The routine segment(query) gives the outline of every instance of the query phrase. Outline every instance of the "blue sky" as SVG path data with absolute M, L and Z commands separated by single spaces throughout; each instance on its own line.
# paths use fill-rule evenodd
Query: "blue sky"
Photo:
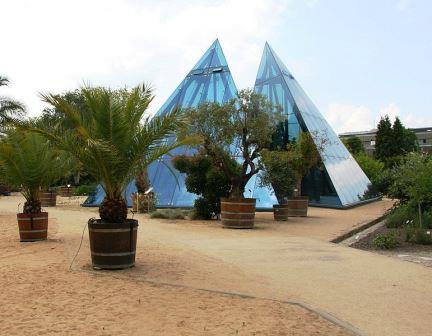
M 175 0 L 97 0 L 91 1 L 31 0 L 0 1 L 0 12 L 2 16 L 2 45 L 9 48 L 0 53 L 0 73 L 9 77 L 12 82 L 11 87 L 0 92 L 24 101 L 31 115 L 38 115 L 43 107 L 37 92 L 60 92 L 79 87 L 83 82 L 114 87 L 132 86 L 144 81 L 154 85 L 156 98 L 150 112 L 157 110 L 215 38 L 219 37 L 237 86 L 243 88 L 253 86 L 265 40 L 269 42 L 337 132 L 371 129 L 382 114 L 399 115 L 404 123 L 411 127 L 432 125 L 432 72 L 430 64 L 432 57 L 432 1 L 422 0 L 345 0 L 191 0 L 187 1 Z

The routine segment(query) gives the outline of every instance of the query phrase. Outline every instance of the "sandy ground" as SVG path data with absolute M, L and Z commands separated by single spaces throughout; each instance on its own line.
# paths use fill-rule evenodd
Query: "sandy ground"
M 197 290 L 201 289 L 249 294 L 256 297 L 304 302 L 315 308 L 329 313 L 371 335 L 428 335 L 432 329 L 430 314 L 432 310 L 432 269 L 383 256 L 330 243 L 333 238 L 379 216 L 391 205 L 391 201 L 382 201 L 345 211 L 314 208 L 310 209 L 310 217 L 293 219 L 288 222 L 274 222 L 268 213 L 257 213 L 256 229 L 242 231 L 222 229 L 217 221 L 205 222 L 175 221 L 150 219 L 147 215 L 134 215 L 140 220 L 136 268 L 118 272 L 96 272 L 91 270 L 87 232 L 70 273 L 68 267 L 78 248 L 82 231 L 88 218 L 97 215 L 97 209 L 84 209 L 74 205 L 62 205 L 50 209 L 50 241 L 40 244 L 20 244 L 14 214 L 20 201 L 19 197 L 0 198 L 0 225 L 5 238 L 0 245 L 0 284 L 7 290 L 0 293 L 0 333 L 19 334 L 26 328 L 33 326 L 34 333 L 46 334 L 49 327 L 51 332 L 79 334 L 87 332 L 97 335 L 147 334 L 188 335 L 200 334 L 219 335 L 241 334 L 254 335 L 337 335 L 345 332 L 327 321 L 297 306 L 259 299 L 248 299 Z
M 50 212 L 49 241 L 36 243 L 19 243 L 15 213 L 22 198 L 14 196 L 0 198 L 0 228 L 2 232 L 0 247 L 0 335 L 234 335 L 350 335 L 346 331 L 316 314 L 295 305 L 265 299 L 249 298 L 200 290 L 192 288 L 200 283 L 199 288 L 215 287 L 220 279 L 224 282 L 235 280 L 243 285 L 233 284 L 232 289 L 244 289 L 255 279 L 230 266 L 214 262 L 211 258 L 171 245 L 170 241 L 159 240 L 157 230 L 152 238 L 144 232 L 140 232 L 137 267 L 126 271 L 108 272 L 92 271 L 89 264 L 89 251 L 87 234 L 72 271 L 68 268 L 78 248 L 84 224 L 88 218 L 96 215 L 96 209 L 85 209 L 60 201 L 60 206 L 46 209 Z M 154 225 L 167 225 L 160 222 L 145 220 L 140 230 L 149 229 Z M 162 283 L 185 282 L 189 286 L 175 286 Z M 187 279 L 195 279 L 189 285 Z M 191 238 L 195 230 L 190 230 Z

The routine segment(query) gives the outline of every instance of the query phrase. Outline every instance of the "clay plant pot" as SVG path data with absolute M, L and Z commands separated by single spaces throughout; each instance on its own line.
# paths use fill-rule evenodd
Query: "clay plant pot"
M 309 199 L 307 196 L 303 197 L 304 196 L 301 196 L 297 197 L 289 198 L 287 203 L 288 207 L 288 216 L 291 217 L 307 217 L 307 215 Z
M 69 197 L 73 196 L 74 190 L 75 192 L 75 187 L 71 187 L 63 186 L 65 187 L 60 187 L 59 191 L 59 195 L 63 197 Z
M 54 191 L 40 191 L 39 194 L 39 198 L 41 202 L 41 206 L 44 207 L 55 207 L 56 205 L 57 193 Z
M 29 214 L 25 213 L 18 213 L 17 218 L 19 230 L 20 240 L 22 242 L 29 242 L 47 240 L 48 218 L 48 212 L 41 212 L 39 213 L 33 213 Z
M 92 267 L 100 269 L 123 269 L 135 266 L 136 243 L 137 237 L 138 221 L 133 219 L 128 219 L 123 223 L 107 223 L 99 219 L 92 218 L 88 222 L 89 235 L 92 263 Z
M 254 227 L 254 222 L 256 202 L 256 198 L 221 198 L 221 220 L 223 228 L 242 229 L 250 229 Z
M 277 221 L 286 221 L 288 220 L 289 212 L 289 208 L 288 204 L 283 204 L 281 205 L 273 205 L 274 220 Z

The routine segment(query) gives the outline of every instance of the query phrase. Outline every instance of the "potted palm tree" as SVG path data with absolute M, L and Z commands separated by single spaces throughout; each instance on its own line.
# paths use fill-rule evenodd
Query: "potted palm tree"
M 47 240 L 48 218 L 48 213 L 42 211 L 39 193 L 40 189 L 48 186 L 62 175 L 64 171 L 62 153 L 52 148 L 46 139 L 39 135 L 11 129 L 7 131 L 6 135 L 0 142 L 0 173 L 2 182 L 6 182 L 7 184 L 20 189 L 26 200 L 23 207 L 23 212 L 17 214 L 20 238 L 22 242 Z
M 254 224 L 256 198 L 246 198 L 244 194 L 246 185 L 251 178 L 260 172 L 261 168 L 259 161 L 260 151 L 268 146 L 274 129 L 274 121 L 275 107 L 263 96 L 250 90 L 243 90 L 238 93 L 238 98 L 234 99 L 223 105 L 216 103 L 204 104 L 187 112 L 188 122 L 187 134 L 194 134 L 200 136 L 203 140 L 202 148 L 205 154 L 211 157 L 213 162 L 217 168 L 224 172 L 231 184 L 228 198 L 221 198 L 221 219 L 223 227 L 236 229 L 245 228 L 253 228 Z
M 172 135 L 183 123 L 177 109 L 163 117 L 143 120 L 143 116 L 153 98 L 152 90 L 143 84 L 130 90 L 115 91 L 105 88 L 84 88 L 80 91 L 83 97 L 81 108 L 58 95 L 42 95 L 43 100 L 54 107 L 67 121 L 70 126 L 51 129 L 33 128 L 32 130 L 43 135 L 59 148 L 71 153 L 96 180 L 100 181 L 105 191 L 106 195 L 99 208 L 100 219 L 91 218 L 88 223 L 92 263 L 94 268 L 109 269 L 120 269 L 134 266 L 135 258 L 138 220 L 126 218 L 128 213 L 124 194 L 124 190 L 131 180 L 146 168 L 153 161 L 177 147 L 194 143 L 189 137 L 169 144 L 163 140 Z
M 261 153 L 261 159 L 264 167 L 260 177 L 260 185 L 264 187 L 268 187 L 272 188 L 278 202 L 278 205 L 273 205 L 274 219 L 280 221 L 288 221 L 289 209 L 288 200 L 293 197 L 297 180 L 296 175 L 292 167 L 292 162 L 293 158 L 291 152 L 287 150 L 274 150 L 264 149 Z

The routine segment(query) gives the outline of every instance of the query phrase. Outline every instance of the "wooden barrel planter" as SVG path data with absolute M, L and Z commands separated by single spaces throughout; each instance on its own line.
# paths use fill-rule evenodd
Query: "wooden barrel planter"
M 25 213 L 18 213 L 17 216 L 19 230 L 20 240 L 22 242 L 29 242 L 47 240 L 48 220 L 48 212 L 41 212 L 39 213 L 33 213 L 29 214 Z
M 56 202 L 57 194 L 55 191 L 42 191 L 40 192 L 39 193 L 39 198 L 41 202 L 41 206 L 44 207 L 52 207 L 56 206 Z
M 64 186 L 66 187 L 60 187 L 59 191 L 59 195 L 63 197 L 69 197 L 73 196 L 74 190 L 75 192 L 75 187 L 70 187 Z
M 133 219 L 128 219 L 123 223 L 106 223 L 99 219 L 90 219 L 88 222 L 89 235 L 92 263 L 93 268 L 106 269 L 122 269 L 131 267 L 135 265 L 136 243 L 137 237 L 138 221 Z
M 281 205 L 273 205 L 274 219 L 276 221 L 287 221 L 288 219 L 289 213 L 289 209 L 288 204 L 283 204 Z
M 256 200 L 255 198 L 239 198 L 235 199 L 221 198 L 221 219 L 223 228 L 242 229 L 250 229 L 254 227 L 254 223 Z
M 302 196 L 298 197 L 288 199 L 288 204 L 287 202 L 288 208 L 288 216 L 293 217 L 307 217 L 307 214 L 309 199 L 306 195 L 305 197 Z

